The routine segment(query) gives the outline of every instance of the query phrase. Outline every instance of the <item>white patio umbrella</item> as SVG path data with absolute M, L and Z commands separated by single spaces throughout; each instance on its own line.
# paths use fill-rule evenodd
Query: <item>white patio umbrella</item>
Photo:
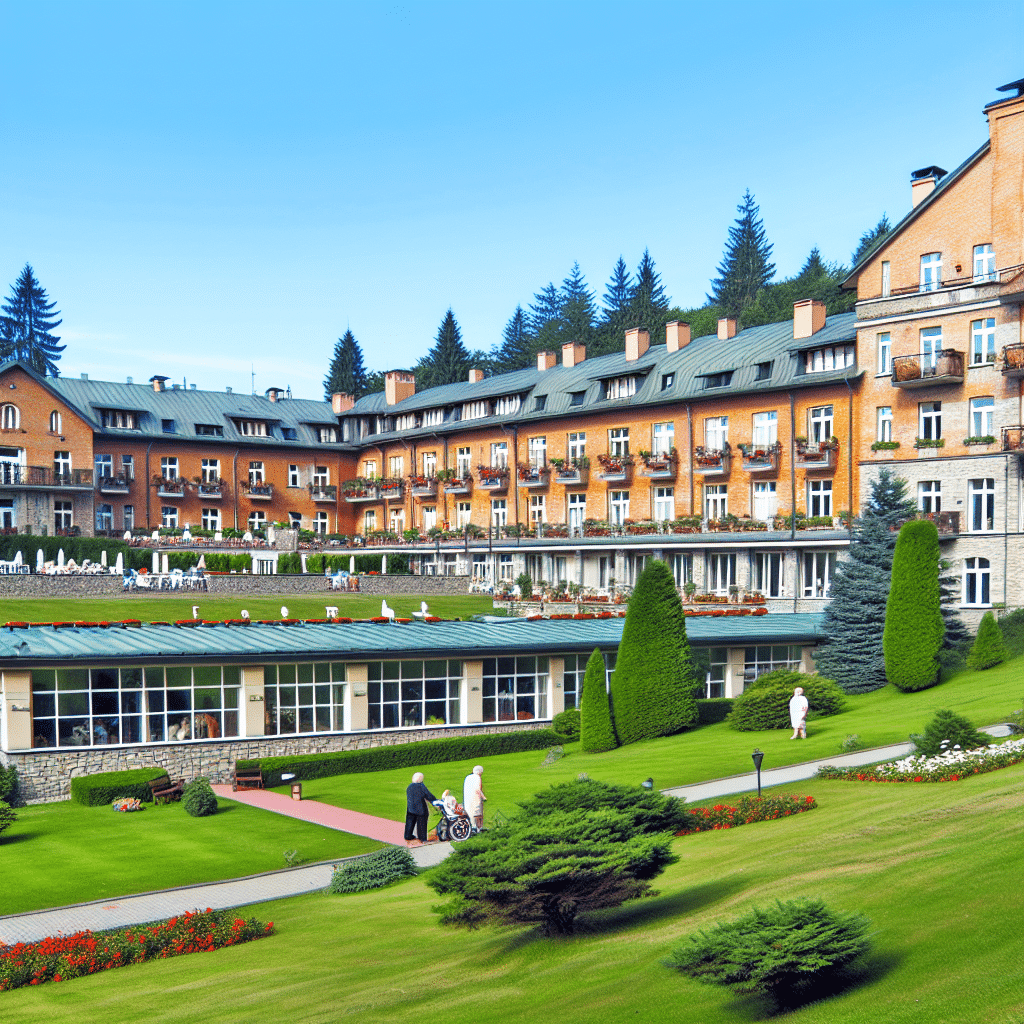
M 152 566 L 151 570 L 153 574 L 159 573 L 160 556 L 158 551 L 154 550 L 152 553 Z
M 58 552 L 57 563 L 58 569 L 63 569 L 65 565 L 65 554 L 63 548 L 60 548 Z
M 107 551 L 103 550 L 101 553 L 101 558 L 100 563 L 105 569 L 108 565 L 108 560 Z
M 115 563 L 115 570 L 116 574 L 124 575 L 123 568 L 123 553 L 119 552 L 117 555 Z
M 206 566 L 205 561 L 205 554 L 201 554 L 197 563 L 197 568 L 200 569 L 205 570 Z
M 355 556 L 351 554 L 350 559 L 350 566 L 349 570 L 350 574 L 355 575 Z
M 44 564 L 44 557 L 42 549 L 37 549 L 36 566 L 36 573 L 42 573 Z
M 381 574 L 386 576 L 387 572 L 387 554 L 382 555 L 381 562 Z
M 169 573 L 169 565 L 168 554 L 164 553 L 162 557 L 162 573 L 166 575 Z
M 23 556 L 20 550 L 16 554 L 14 560 L 14 564 L 18 566 L 23 565 Z

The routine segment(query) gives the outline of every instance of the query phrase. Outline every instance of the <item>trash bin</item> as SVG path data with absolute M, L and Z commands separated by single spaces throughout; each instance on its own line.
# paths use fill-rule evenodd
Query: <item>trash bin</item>
M 296 782 L 291 784 L 291 796 L 293 800 L 302 800 L 302 786 L 301 782 Z

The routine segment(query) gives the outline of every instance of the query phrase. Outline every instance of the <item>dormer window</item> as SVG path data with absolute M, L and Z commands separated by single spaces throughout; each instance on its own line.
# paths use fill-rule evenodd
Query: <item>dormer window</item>
M 223 426 L 211 424 L 195 424 L 194 428 L 197 436 L 204 436 L 223 437 Z
M 444 408 L 428 409 L 423 415 L 423 424 L 425 427 L 432 426 L 438 426 L 444 424 Z
M 320 443 L 336 443 L 338 439 L 336 427 L 330 426 L 322 426 L 318 428 L 318 435 Z
M 604 382 L 604 395 L 605 399 L 619 399 L 633 396 L 636 392 L 637 380 L 636 376 L 628 376 L 611 379 Z
M 176 433 L 175 419 L 162 419 L 161 421 L 163 433 Z
M 282 436 L 285 441 L 294 441 L 298 440 L 298 436 L 296 428 L 292 427 L 282 427 Z
M 772 361 L 757 363 L 755 375 L 755 381 L 759 381 L 768 380 L 772 378 L 773 364 Z
M 570 406 L 581 406 L 584 404 L 586 393 L 585 391 L 579 391 L 570 393 Z
M 489 403 L 484 400 L 475 401 L 464 403 L 462 411 L 462 419 L 467 420 L 486 418 L 489 414 Z
M 125 429 L 132 430 L 136 429 L 137 425 L 136 413 L 129 411 L 112 409 L 100 410 L 100 421 L 103 428 Z
M 804 373 L 810 373 L 827 372 L 853 366 L 855 361 L 855 348 L 853 344 L 830 346 L 809 350 L 804 353 Z
M 726 371 L 714 374 L 709 374 L 704 376 L 704 390 L 724 387 L 728 387 L 731 382 L 733 371 Z
M 414 429 L 419 425 L 415 414 L 408 413 L 395 418 L 395 430 L 401 431 Z
M 270 435 L 265 421 L 251 420 L 236 420 L 235 424 L 239 433 L 244 436 L 250 436 L 265 437 Z
M 662 391 L 670 390 L 674 386 L 675 380 L 675 373 L 667 373 L 662 375 L 661 388 Z
M 495 415 L 513 415 L 519 412 L 521 407 L 521 395 L 511 395 L 499 398 L 495 404 Z

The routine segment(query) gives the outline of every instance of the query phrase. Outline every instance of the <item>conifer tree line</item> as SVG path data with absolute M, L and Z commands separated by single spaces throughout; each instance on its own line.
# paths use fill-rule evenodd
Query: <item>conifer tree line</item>
M 563 344 L 576 341 L 586 345 L 588 356 L 600 356 L 624 350 L 624 333 L 633 327 L 648 330 L 651 344 L 664 344 L 666 323 L 676 320 L 689 322 L 694 337 L 714 333 L 721 316 L 737 317 L 742 328 L 791 320 L 794 302 L 809 299 L 825 302 L 829 315 L 853 309 L 856 293 L 840 288 L 850 269 L 845 264 L 826 261 L 814 245 L 797 274 L 776 282 L 771 243 L 753 195 L 748 189 L 737 208 L 738 218 L 728 230 L 724 252 L 703 306 L 685 309 L 671 303 L 651 253 L 646 248 L 634 272 L 621 255 L 613 267 L 600 299 L 586 280 L 577 261 L 560 283 L 548 282 L 524 305 L 518 303 L 498 340 L 489 351 L 467 349 L 452 308 L 445 312 L 431 348 L 412 368 L 418 389 L 466 381 L 469 368 L 476 367 L 489 376 L 535 366 L 537 353 L 550 350 L 560 355 Z M 325 387 L 326 397 L 337 390 L 359 396 L 384 389 L 383 373 L 368 373 L 362 369 L 362 353 L 350 330 L 336 345 Z M 892 229 L 885 214 L 875 226 L 862 234 L 851 256 L 851 266 L 860 262 Z

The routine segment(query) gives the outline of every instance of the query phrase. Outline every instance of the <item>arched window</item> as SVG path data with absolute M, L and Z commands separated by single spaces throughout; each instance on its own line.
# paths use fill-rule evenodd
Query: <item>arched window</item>
M 49 422 L 49 429 L 51 433 L 58 434 L 62 433 L 62 420 L 61 413 L 55 410 L 51 412 Z
M 4 404 L 0 409 L 0 428 L 7 430 L 17 429 L 20 425 L 20 411 L 17 406 L 10 404 Z

